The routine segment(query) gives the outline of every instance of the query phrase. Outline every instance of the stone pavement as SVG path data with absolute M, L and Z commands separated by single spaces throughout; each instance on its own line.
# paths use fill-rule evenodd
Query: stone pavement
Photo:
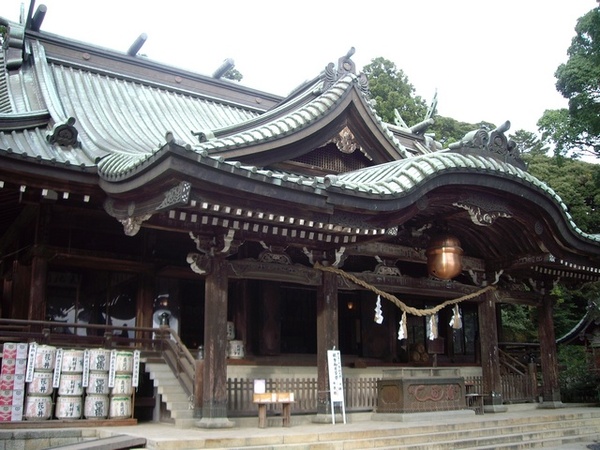
M 431 425 L 437 421 L 441 424 L 447 424 L 483 421 L 526 418 L 536 415 L 557 415 L 591 410 L 600 413 L 598 406 L 578 405 L 567 405 L 563 408 L 551 409 L 539 409 L 536 404 L 527 404 L 523 405 L 508 405 L 507 412 L 479 415 L 466 415 L 453 412 L 438 413 L 437 417 L 424 416 L 421 421 L 413 419 L 406 421 L 387 421 L 371 420 L 372 413 L 347 414 L 347 423 L 321 424 L 308 422 L 309 416 L 292 416 L 292 427 L 281 427 L 281 423 L 263 428 L 257 428 L 258 419 L 244 419 L 231 428 L 212 429 L 196 428 L 182 429 L 166 423 L 141 423 L 135 426 L 98 428 L 99 438 L 117 434 L 124 434 L 145 437 L 149 443 L 148 448 L 170 448 L 168 442 L 179 442 L 182 448 L 202 448 L 210 439 L 213 447 L 220 439 L 224 442 L 233 438 L 256 439 L 257 441 L 271 439 L 276 436 L 280 436 L 283 442 L 293 441 L 296 436 L 316 434 L 369 432 L 414 427 L 421 425 Z M 600 450 L 600 434 L 598 439 L 553 447 L 543 447 L 565 450 Z

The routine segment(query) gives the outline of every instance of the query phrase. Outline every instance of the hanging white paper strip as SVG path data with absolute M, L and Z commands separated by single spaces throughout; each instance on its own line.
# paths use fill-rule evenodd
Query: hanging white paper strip
M 407 339 L 407 331 L 406 316 L 406 312 L 404 312 L 401 319 L 399 323 L 398 338 L 398 340 Z
M 453 311 L 453 315 L 449 324 L 453 329 L 461 329 L 462 327 L 462 321 L 460 311 L 458 305 L 455 305 Z
M 436 314 L 432 314 L 429 318 L 429 340 L 433 340 L 437 338 L 438 336 L 438 323 L 437 316 Z
M 374 320 L 377 324 L 381 324 L 382 323 L 384 318 L 383 318 L 381 306 L 381 299 L 379 295 L 378 294 L 377 298 L 375 310 L 375 315 Z

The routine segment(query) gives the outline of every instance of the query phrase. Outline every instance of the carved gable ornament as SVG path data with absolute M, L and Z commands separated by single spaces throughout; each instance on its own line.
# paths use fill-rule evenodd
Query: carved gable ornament
M 464 209 L 468 212 L 472 222 L 476 225 L 481 226 L 490 226 L 499 218 L 512 218 L 513 215 L 507 206 L 498 202 L 493 202 L 476 196 L 472 196 L 467 198 L 463 198 L 457 202 L 453 203 L 453 206 Z
M 453 143 L 448 146 L 450 150 L 463 154 L 479 154 L 483 156 L 489 156 L 502 162 L 510 164 L 523 170 L 526 170 L 526 166 L 520 157 L 519 151 L 514 141 L 510 140 L 506 137 L 505 133 L 510 127 L 510 122 L 506 121 L 505 123 L 493 130 L 480 129 L 472 131 L 466 134 L 459 142 Z
M 343 153 L 347 154 L 351 154 L 358 149 L 361 149 L 350 129 L 346 125 L 339 133 L 339 134 L 332 139 L 332 142 L 336 144 L 337 148 Z

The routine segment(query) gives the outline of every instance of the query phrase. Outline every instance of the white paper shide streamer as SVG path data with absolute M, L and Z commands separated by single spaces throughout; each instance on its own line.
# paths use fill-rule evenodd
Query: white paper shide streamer
M 433 314 L 429 316 L 429 337 L 428 335 L 429 340 L 433 340 L 437 338 L 438 336 L 438 318 L 437 314 Z
M 407 339 L 407 331 L 406 316 L 406 312 L 404 312 L 401 319 L 399 323 L 398 337 L 398 341 L 399 340 Z
M 462 320 L 458 304 L 456 306 L 455 304 L 453 311 L 453 315 L 450 321 L 449 325 L 454 329 L 461 329 L 462 327 Z
M 377 298 L 375 310 L 375 314 L 374 321 L 378 324 L 382 324 L 384 318 L 382 314 L 381 303 L 381 298 L 378 294 Z

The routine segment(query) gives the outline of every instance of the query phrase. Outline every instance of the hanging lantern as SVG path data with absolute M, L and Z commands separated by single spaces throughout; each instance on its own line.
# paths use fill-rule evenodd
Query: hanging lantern
M 463 251 L 460 245 L 460 241 L 454 236 L 447 234 L 443 234 L 438 236 L 434 236 L 431 240 L 426 250 L 427 262 L 428 271 L 430 275 L 443 280 L 448 280 L 458 275 L 462 270 L 462 259 Z

